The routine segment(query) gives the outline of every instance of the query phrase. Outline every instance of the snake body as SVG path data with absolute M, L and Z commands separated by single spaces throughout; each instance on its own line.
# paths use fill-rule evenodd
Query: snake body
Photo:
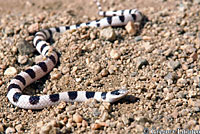
M 58 55 L 47 42 L 48 39 L 52 38 L 52 35 L 56 32 L 62 33 L 68 30 L 75 29 L 86 26 L 93 27 L 121 26 L 126 25 L 129 21 L 140 22 L 142 19 L 142 14 L 136 9 L 127 10 L 109 11 L 103 11 L 99 2 L 95 1 L 98 7 L 99 11 L 99 15 L 104 16 L 108 16 L 99 20 L 95 20 L 87 23 L 78 24 L 69 26 L 63 26 L 46 29 L 40 31 L 36 33 L 33 42 L 34 46 L 40 54 L 46 57 L 46 60 L 43 61 L 18 74 L 10 81 L 8 88 L 7 96 L 9 101 L 14 105 L 21 108 L 26 109 L 41 109 L 53 105 L 60 103 L 61 101 L 68 102 L 83 102 L 91 98 L 93 98 L 99 101 L 114 102 L 122 98 L 128 94 L 128 90 L 124 89 L 120 89 L 108 92 L 101 92 L 79 91 L 72 91 L 57 93 L 58 94 L 46 95 L 36 96 L 26 95 L 22 93 L 25 87 L 44 76 L 54 68 L 57 63 L 58 59 Z

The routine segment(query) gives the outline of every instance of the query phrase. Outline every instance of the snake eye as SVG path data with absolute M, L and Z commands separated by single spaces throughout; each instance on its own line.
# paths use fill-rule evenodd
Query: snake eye
M 112 91 L 111 94 L 114 95 L 119 95 L 120 94 L 119 90 L 114 90 L 116 91 Z
M 113 91 L 110 93 L 113 95 L 118 95 L 127 94 L 128 91 L 125 89 L 121 89 Z

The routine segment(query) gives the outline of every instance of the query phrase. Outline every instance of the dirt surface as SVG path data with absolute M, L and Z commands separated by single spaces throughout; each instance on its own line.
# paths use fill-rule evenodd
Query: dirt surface
M 135 0 L 101 0 L 103 10 L 139 9 L 148 19 L 136 35 L 128 34 L 125 28 L 112 28 L 116 36 L 112 42 L 101 37 L 102 28 L 83 28 L 72 31 L 68 31 L 63 34 L 55 34 L 53 46 L 60 55 L 58 65 L 46 76 L 26 88 L 25 93 L 37 95 L 56 93 L 66 91 L 76 91 L 80 90 L 95 91 L 111 91 L 120 88 L 127 88 L 129 91 L 129 95 L 117 103 L 111 104 L 99 102 L 93 100 L 83 103 L 61 103 L 57 106 L 53 106 L 38 111 L 21 109 L 14 106 L 10 103 L 6 97 L 9 80 L 14 77 L 16 73 L 26 69 L 42 58 L 32 46 L 33 33 L 40 29 L 57 26 L 74 24 L 102 18 L 97 15 L 97 9 L 96 5 L 93 1 L 83 0 L 45 0 L 41 1 L 31 0 L 1 0 L 0 5 L 0 100 L 0 133 L 38 133 L 42 134 L 71 133 L 123 133 L 127 134 L 148 132 L 151 133 L 185 133 L 200 132 L 200 68 L 200 15 L 200 1 L 152 0 L 145 1 Z M 112 53 L 118 56 L 113 58 Z

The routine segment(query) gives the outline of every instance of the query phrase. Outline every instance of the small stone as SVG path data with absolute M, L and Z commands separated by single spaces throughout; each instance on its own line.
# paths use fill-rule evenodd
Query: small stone
M 91 70 L 91 72 L 96 73 L 94 74 L 98 74 L 101 70 L 101 67 L 99 63 L 95 62 L 96 63 L 90 63 L 90 66 L 89 66 Z
M 71 71 L 73 73 L 75 73 L 78 69 L 78 67 L 76 66 L 74 66 Z
M 30 25 L 28 28 L 29 33 L 34 33 L 39 30 L 39 24 L 37 23 Z
M 71 72 L 70 71 L 70 67 L 66 66 L 64 66 L 61 71 L 63 75 L 64 74 Z
M 197 121 L 195 120 L 190 120 L 187 125 L 188 125 L 189 128 L 193 128 L 195 125 L 196 127 Z
M 16 132 L 16 131 L 13 127 L 9 127 L 5 130 L 5 134 L 11 134 Z
M 111 106 L 112 105 L 108 102 L 103 102 L 103 104 L 102 102 L 103 106 L 106 110 L 110 110 Z
M 0 133 L 4 132 L 4 126 L 1 122 L 0 125 Z
M 42 121 L 38 121 L 40 122 L 37 122 L 36 126 L 39 127 L 44 126 L 44 122 Z
M 200 107 L 200 100 L 198 100 L 194 101 L 193 99 L 189 99 L 188 104 L 189 105 L 195 107 Z
M 196 4 L 200 4 L 200 0 L 193 0 L 193 3 Z
M 149 119 L 143 116 L 139 116 L 135 118 L 136 121 L 140 123 L 145 123 L 151 121 Z
M 21 64 L 25 64 L 28 60 L 28 56 L 26 55 L 19 55 L 18 58 L 18 62 Z
M 141 41 L 143 38 L 140 36 L 136 36 L 135 39 L 136 42 Z
M 9 76 L 7 75 L 12 75 L 12 76 L 17 74 L 17 69 L 14 67 L 10 67 L 5 70 L 4 75 Z
M 142 39 L 146 41 L 153 39 L 152 38 L 148 36 L 143 36 Z
M 106 121 L 107 120 L 109 116 L 108 112 L 104 112 L 101 118 L 101 121 Z
M 83 80 L 80 78 L 75 78 L 76 83 L 77 82 L 81 82 Z
M 91 124 L 91 128 L 92 130 L 96 130 L 102 127 L 100 124 L 94 123 L 95 124 Z
M 187 82 L 188 81 L 183 78 L 179 78 L 177 81 L 177 86 L 182 87 L 186 85 Z
M 187 64 L 183 64 L 182 67 L 183 70 L 187 70 L 189 68 Z
M 176 95 L 177 98 L 186 98 L 186 95 L 189 94 L 182 91 L 179 91 Z
M 200 112 L 200 107 L 194 107 L 192 108 L 195 113 Z
M 94 108 L 93 113 L 94 116 L 98 117 L 101 113 L 99 110 L 100 109 Z
M 39 134 L 49 134 L 50 129 L 51 131 L 52 126 L 50 125 L 45 125 L 44 127 L 43 125 L 39 132 Z M 41 127 L 41 126 L 40 125 L 40 127 Z
M 132 22 L 134 21 L 129 21 L 125 27 L 126 31 L 130 34 L 135 35 L 137 33 L 138 29 L 138 27 Z
M 57 107 L 59 109 L 64 109 L 66 106 L 66 102 L 62 101 L 62 103 L 61 101 Z
M 16 54 L 17 50 L 17 47 L 15 46 L 12 47 L 12 52 Z
M 82 126 L 85 127 L 89 126 L 88 125 L 87 121 L 83 120 L 82 122 Z
M 47 124 L 54 127 L 55 127 L 59 126 L 56 120 L 50 120 L 52 121 Z
M 104 77 L 106 77 L 109 73 L 107 69 L 103 69 L 101 72 L 101 76 Z
M 165 100 L 167 100 L 168 101 L 173 99 L 174 98 L 174 94 L 172 93 L 167 93 L 166 98 L 165 96 Z
M 73 121 L 77 123 L 81 123 L 83 119 L 81 115 L 80 117 L 80 115 L 76 113 L 76 114 L 73 115 Z
M 28 42 L 24 40 L 19 40 L 16 45 L 18 50 L 21 56 L 22 55 L 27 55 L 32 53 L 36 50 L 33 46 L 33 45 Z
M 192 53 L 190 57 L 195 61 L 197 61 L 198 57 L 198 55 L 195 51 L 194 53 Z
M 177 110 L 175 109 L 172 114 L 171 114 L 174 119 L 176 119 L 177 118 L 179 114 Z
M 144 131 L 144 127 L 141 125 L 136 125 L 136 129 L 137 133 L 140 133 Z
M 97 38 L 96 37 L 96 34 L 95 36 L 94 32 L 91 32 L 90 34 L 90 38 L 93 39 Z
M 2 82 L 4 81 L 0 80 L 0 86 L 4 83 Z
M 73 127 L 73 124 L 70 122 L 69 121 L 66 125 L 67 128 L 69 128 Z
M 14 33 L 14 32 L 13 28 L 12 28 L 8 26 L 5 27 L 5 32 L 8 36 L 12 36 Z
M 122 115 L 122 120 L 124 124 L 124 125 L 128 125 L 130 122 L 128 118 L 124 115 Z
M 167 49 L 164 53 L 165 56 L 168 57 L 172 55 L 173 50 L 171 49 Z
M 50 73 L 50 75 L 52 80 L 54 80 L 58 79 L 62 76 L 61 72 L 60 72 L 57 70 Z
M 145 47 L 146 52 L 152 52 L 153 50 L 153 45 L 149 45 L 151 44 L 148 42 L 147 42 L 143 44 L 144 49 Z
M 164 78 L 164 80 L 168 81 L 169 80 L 174 81 L 177 77 L 178 76 L 174 73 L 169 72 Z
M 106 127 L 107 125 L 107 124 L 103 122 L 101 122 L 97 123 L 91 124 L 91 128 L 92 130 L 96 130 L 102 127 Z
M 185 11 L 187 7 L 183 4 L 181 3 L 180 2 L 178 9 L 183 12 L 184 11 Z
M 179 61 L 175 61 L 171 60 L 168 65 L 168 67 L 173 69 L 174 70 L 175 70 L 181 66 L 180 62 Z
M 131 72 L 131 77 L 136 77 L 138 74 L 138 72 L 133 72 L 132 74 Z
M 15 126 L 15 128 L 17 131 L 18 132 L 22 131 L 23 127 L 22 124 L 19 124 Z
M 194 70 L 193 69 L 190 69 L 186 70 L 187 77 L 189 77 L 193 76 L 194 72 Z
M 147 60 L 143 58 L 139 57 L 140 58 L 137 58 L 136 62 L 136 66 L 138 69 L 142 69 L 142 67 L 148 65 L 149 64 Z
M 100 36 L 101 38 L 109 41 L 113 41 L 116 40 L 116 35 L 114 29 L 113 29 L 110 27 L 106 28 L 105 28 L 100 31 Z
M 121 55 L 120 52 L 114 49 L 113 48 L 110 52 L 110 57 L 113 59 L 119 59 Z

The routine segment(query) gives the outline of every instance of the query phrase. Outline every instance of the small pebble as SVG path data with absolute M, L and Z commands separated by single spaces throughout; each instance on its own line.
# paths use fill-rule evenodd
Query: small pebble
M 61 101 L 57 107 L 59 109 L 64 109 L 66 106 L 66 102 L 62 101 L 62 103 Z
M 104 77 L 106 77 L 109 73 L 107 69 L 103 69 L 101 72 L 101 76 Z
M 18 62 L 21 64 L 25 64 L 28 60 L 28 56 L 26 55 L 19 55 L 18 58 Z
M 18 132 L 22 131 L 23 127 L 22 124 L 19 124 L 15 126 L 15 128 L 17 131 Z
M 138 30 L 137 26 L 134 26 L 136 25 L 132 22 L 134 21 L 129 21 L 125 27 L 126 31 L 130 34 L 135 35 L 136 34 Z
M 167 93 L 166 98 L 165 96 L 165 100 L 167 100 L 168 101 L 173 99 L 174 98 L 174 94 L 172 93 Z
M 39 24 L 37 23 L 30 25 L 28 28 L 29 33 L 33 33 L 39 30 Z
M 17 69 L 14 67 L 10 67 L 6 69 L 4 73 L 4 75 L 9 76 L 11 76 L 12 74 L 12 76 L 17 74 Z
M 35 49 L 32 44 L 31 44 L 28 42 L 24 40 L 19 40 L 16 45 L 18 50 L 21 56 L 22 55 L 27 55 L 32 53 L 36 50 Z
M 192 77 L 194 73 L 194 70 L 193 69 L 190 69 L 186 70 L 186 73 L 187 77 Z
M 75 121 L 77 123 L 81 123 L 83 119 L 81 115 L 80 117 L 80 115 L 76 113 L 76 114 L 73 115 L 73 121 Z
M 51 79 L 54 80 L 58 79 L 62 76 L 61 72 L 57 71 L 54 71 L 50 73 Z
M 141 41 L 143 38 L 140 36 L 136 36 L 135 39 L 136 42 Z
M 16 131 L 13 127 L 9 127 L 5 130 L 5 134 L 11 134 L 16 132 Z
M 103 122 L 101 122 L 97 123 L 91 124 L 91 128 L 92 130 L 96 130 L 102 127 L 106 127 L 107 125 L 107 124 Z
M 142 125 L 136 125 L 136 129 L 137 133 L 139 133 L 143 132 L 144 128 Z
M 83 120 L 82 122 L 82 126 L 85 127 L 89 126 L 88 125 L 87 121 Z
M 181 87 L 186 86 L 184 85 L 188 82 L 183 78 L 179 78 L 177 81 L 177 86 Z
M 0 133 L 4 132 L 4 126 L 1 122 L 0 125 Z
M 173 69 L 174 70 L 175 70 L 181 66 L 180 62 L 179 61 L 175 61 L 171 60 L 168 65 L 168 67 Z
M 43 126 L 40 126 L 41 128 L 39 132 L 39 134 L 49 134 L 50 129 L 51 131 L 52 126 L 51 126 L 47 124 L 48 125 Z
M 114 29 L 113 29 L 110 27 L 106 28 L 105 28 L 100 31 L 100 36 L 101 38 L 109 41 L 113 41 L 116 40 L 116 35 Z
M 110 52 L 110 57 L 113 59 L 119 59 L 121 55 L 120 52 L 114 49 L 113 48 Z
M 145 47 L 146 52 L 152 52 L 153 50 L 153 45 L 149 45 L 151 44 L 148 42 L 147 42 L 143 44 L 144 49 Z
M 143 58 L 139 57 L 140 58 L 137 58 L 136 62 L 136 66 L 138 69 L 142 69 L 142 67 L 148 65 L 149 64 L 147 60 Z
M 197 100 L 195 101 L 191 99 L 189 99 L 188 104 L 189 105 L 195 107 L 200 107 L 200 100 Z
M 14 32 L 13 28 L 9 27 L 5 27 L 5 32 L 8 36 L 12 36 L 14 33 Z

